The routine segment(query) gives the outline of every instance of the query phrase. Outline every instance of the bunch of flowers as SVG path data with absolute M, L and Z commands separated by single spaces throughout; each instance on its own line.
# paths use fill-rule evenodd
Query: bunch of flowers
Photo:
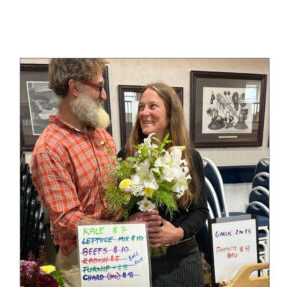
M 30 252 L 27 260 L 20 260 L 20 286 L 27 287 L 65 287 L 63 279 L 59 270 L 52 265 L 43 265 L 44 263 L 43 250 L 40 254 L 40 257 L 36 261 L 34 255 Z
M 172 219 L 173 212 L 177 210 L 176 200 L 183 196 L 188 187 L 189 182 L 191 178 L 186 160 L 182 158 L 182 151 L 186 148 L 183 146 L 174 146 L 167 151 L 165 148 L 166 144 L 173 142 L 168 139 L 169 133 L 165 136 L 162 142 L 151 133 L 141 144 L 135 146 L 136 151 L 134 157 L 128 157 L 124 160 L 118 158 L 112 178 L 108 182 L 106 195 L 107 207 L 109 213 L 121 213 L 124 220 L 128 218 L 132 210 L 136 205 L 140 211 L 148 211 L 164 207 Z M 151 143 L 153 139 L 157 144 Z

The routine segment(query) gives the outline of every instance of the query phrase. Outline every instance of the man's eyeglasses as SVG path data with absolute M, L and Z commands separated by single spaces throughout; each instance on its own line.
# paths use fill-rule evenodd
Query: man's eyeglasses
M 99 90 L 99 94 L 101 94 L 102 91 L 104 87 L 104 86 L 105 85 L 101 84 L 102 85 L 93 83 L 92 82 L 84 81 L 83 84 L 85 84 L 95 88 Z

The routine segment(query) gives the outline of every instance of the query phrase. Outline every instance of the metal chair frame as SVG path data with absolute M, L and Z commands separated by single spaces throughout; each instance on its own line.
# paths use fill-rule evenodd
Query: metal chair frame
M 259 159 L 259 163 L 258 161 L 255 171 L 255 175 L 256 174 L 263 171 L 268 172 L 269 172 L 269 168 L 270 162 L 269 158 L 264 158 L 260 160 Z
M 214 203 L 214 204 L 211 205 L 211 202 L 208 202 L 208 209 L 209 207 L 211 211 L 212 209 L 212 214 L 213 218 L 223 217 L 221 215 L 220 207 L 216 192 L 215 191 L 210 181 L 205 176 L 205 184 L 207 185 L 209 193 L 209 196 L 207 193 L 207 199 L 210 196 L 212 199 Z M 215 210 L 211 207 L 214 206 Z
M 215 174 L 217 178 L 219 183 L 220 189 L 218 192 L 220 192 L 220 197 L 222 200 L 221 204 L 223 208 L 223 210 L 221 210 L 221 213 L 225 213 L 228 218 L 229 214 L 229 213 L 226 201 L 225 193 L 224 188 L 224 186 L 221 174 L 220 174 L 219 170 L 213 161 L 208 158 L 204 157 L 202 159 L 204 164 L 205 163 L 206 163 L 210 165 Z M 218 199 L 218 196 L 217 197 Z
M 266 216 L 269 217 L 269 208 L 268 208 L 262 203 L 258 201 L 254 201 L 250 203 L 249 203 L 246 209 L 247 211 L 248 207 L 254 207 L 259 210 L 260 209 L 266 213 L 265 217 Z
M 265 172 L 260 172 L 256 174 L 255 175 L 252 181 L 252 188 L 259 186 L 263 186 L 263 182 L 262 184 L 256 184 L 255 181 L 259 179 L 257 178 L 261 178 L 260 177 L 264 179 L 264 178 L 269 180 L 269 173 Z M 269 188 L 269 182 L 268 184 L 268 190 Z
M 267 198 L 269 203 L 269 190 L 262 186 L 257 186 L 253 188 L 252 189 L 249 195 L 249 203 L 252 202 L 252 198 L 253 194 L 254 194 L 259 197 L 265 197 L 265 201 Z M 264 202 L 263 202 L 258 199 L 259 200 L 255 200 L 258 201 L 264 204 Z M 267 208 L 269 208 L 269 204 L 267 205 L 265 204 Z

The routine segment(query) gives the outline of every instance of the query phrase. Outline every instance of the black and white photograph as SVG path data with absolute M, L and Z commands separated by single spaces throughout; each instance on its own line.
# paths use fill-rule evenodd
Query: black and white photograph
M 229 88 L 207 87 L 203 88 L 202 132 L 203 133 L 218 133 L 219 131 L 225 133 L 252 133 L 252 128 L 253 116 L 256 112 L 256 109 L 259 103 L 260 91 L 257 87 L 251 85 L 250 87 L 242 88 Z
M 58 114 L 58 110 L 59 98 L 55 94 L 48 86 L 49 83 L 45 81 L 41 82 L 37 81 L 26 81 L 27 88 L 28 100 L 31 120 L 32 126 L 33 135 L 40 135 L 48 124 L 50 114 L 51 115 Z
M 190 135 L 195 147 L 221 147 L 258 146 L 262 145 L 262 136 L 264 124 L 265 103 L 266 93 L 266 75 L 262 74 L 198 71 L 191 71 L 190 84 L 190 98 L 191 102 L 190 107 Z

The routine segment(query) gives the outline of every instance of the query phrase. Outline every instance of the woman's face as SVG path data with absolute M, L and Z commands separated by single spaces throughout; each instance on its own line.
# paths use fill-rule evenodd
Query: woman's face
M 141 128 L 144 135 L 148 135 L 151 133 L 156 133 L 155 136 L 161 140 L 163 139 L 166 133 L 169 121 L 168 122 L 166 111 L 163 100 L 161 99 L 155 91 L 151 89 L 147 89 L 143 94 L 140 101 L 139 106 L 139 111 L 138 116 L 140 123 Z

